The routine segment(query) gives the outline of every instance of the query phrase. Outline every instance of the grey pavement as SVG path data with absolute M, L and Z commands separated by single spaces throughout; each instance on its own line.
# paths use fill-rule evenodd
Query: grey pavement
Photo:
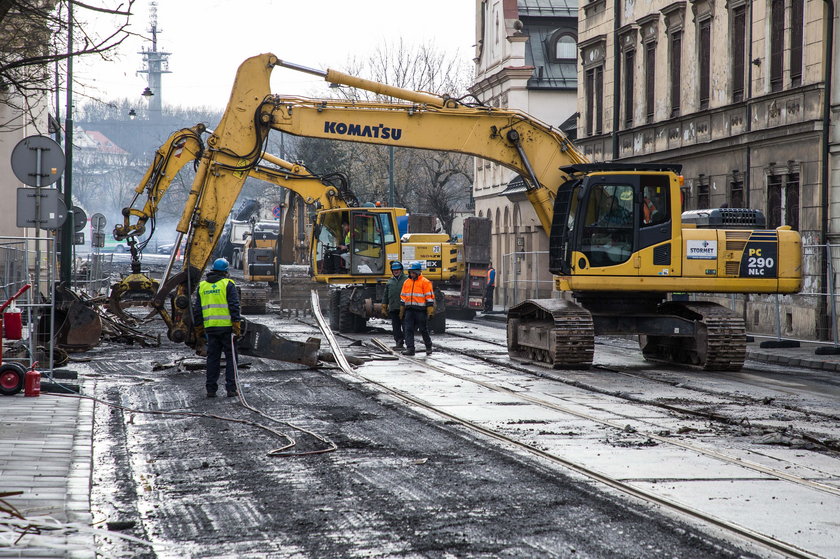
M 21 495 L 5 499 L 27 518 L 49 517 L 60 523 L 91 526 L 90 491 L 92 468 L 92 442 L 94 405 L 91 400 L 46 394 L 34 398 L 21 395 L 0 398 L 0 492 L 23 491 Z M 11 557 L 34 559 L 60 557 L 82 559 L 95 558 L 93 537 L 90 532 L 65 530 L 25 536 L 17 545 L 2 522 L 9 518 L 0 511 L 0 558 Z M 840 354 L 821 355 L 816 353 L 817 348 L 831 348 L 830 344 L 801 341 L 799 347 L 761 347 L 762 343 L 773 342 L 774 337 L 757 337 L 747 345 L 749 359 L 795 366 L 840 372 Z M 479 313 L 476 319 L 503 322 L 507 319 L 502 309 L 490 314 Z
M 91 523 L 90 494 L 92 467 L 93 401 L 85 399 L 45 394 L 35 397 L 25 397 L 22 392 L 14 396 L 0 396 L 0 492 L 23 492 L 4 500 L 27 519 L 52 523 L 67 528 L 26 535 L 16 543 L 17 536 L 4 523 L 10 517 L 0 511 L 0 557 L 39 558 L 65 557 L 83 559 L 95 557 L 93 537 L 91 533 L 64 526 L 75 524 L 89 529 Z

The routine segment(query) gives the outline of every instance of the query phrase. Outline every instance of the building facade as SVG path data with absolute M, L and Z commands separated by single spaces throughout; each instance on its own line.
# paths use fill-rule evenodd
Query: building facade
M 476 77 L 470 92 L 488 106 L 521 110 L 558 129 L 573 121 L 576 112 L 577 64 L 577 0 L 476 0 Z M 495 163 L 476 158 L 473 192 L 475 203 L 475 216 L 492 218 L 492 257 L 497 273 L 496 305 L 509 306 L 528 297 L 550 297 L 553 289 L 552 278 L 547 268 L 548 239 L 531 205 L 524 196 L 524 188 L 514 172 Z
M 838 180 L 823 172 L 835 144 L 823 123 L 830 107 L 826 86 L 826 59 L 834 40 L 827 40 L 827 3 L 822 0 L 655 0 L 645 3 L 592 0 L 582 8 L 579 20 L 579 37 L 578 146 L 592 161 L 667 162 L 682 164 L 685 185 L 682 191 L 685 209 L 706 209 L 725 205 L 763 210 L 769 228 L 788 225 L 802 234 L 805 281 L 801 296 L 725 298 L 728 304 L 742 310 L 749 330 L 793 337 L 827 336 L 829 298 L 818 294 L 827 292 L 824 243 L 838 241 Z

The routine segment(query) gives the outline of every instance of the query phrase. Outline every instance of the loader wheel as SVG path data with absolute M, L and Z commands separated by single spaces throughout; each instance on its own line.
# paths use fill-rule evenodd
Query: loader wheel
M 9 396 L 14 395 L 20 392 L 24 385 L 25 371 L 23 367 L 16 363 L 7 363 L 0 366 L 0 395 Z
M 335 331 L 339 330 L 340 301 L 340 290 L 332 290 L 329 294 L 329 310 L 330 328 Z

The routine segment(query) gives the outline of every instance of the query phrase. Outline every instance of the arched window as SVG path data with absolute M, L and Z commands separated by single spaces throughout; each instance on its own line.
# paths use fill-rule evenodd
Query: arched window
M 566 62 L 568 61 L 575 62 L 577 53 L 576 39 L 571 35 L 567 34 L 563 34 L 556 38 L 554 45 L 554 56 L 556 61 L 561 62 Z

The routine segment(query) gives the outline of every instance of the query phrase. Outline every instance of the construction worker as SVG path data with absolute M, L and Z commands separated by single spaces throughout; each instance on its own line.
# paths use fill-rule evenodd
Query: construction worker
M 487 270 L 485 294 L 484 305 L 484 312 L 487 313 L 492 312 L 495 286 L 496 282 L 496 272 L 491 261 Z
M 395 345 L 392 349 L 399 350 L 404 349 L 404 342 L 405 338 L 403 328 L 403 322 L 400 315 L 401 303 L 401 294 L 403 285 L 408 277 L 404 272 L 404 267 L 400 261 L 394 261 L 389 265 L 393 275 L 386 284 L 384 291 L 380 310 L 383 317 L 391 319 L 392 329 Z
M 403 322 L 406 348 L 402 354 L 407 355 L 415 355 L 414 332 L 415 327 L 419 330 L 425 344 L 427 356 L 432 354 L 432 344 L 428 329 L 428 321 L 435 316 L 435 298 L 432 283 L 426 278 L 422 276 L 422 265 L 418 262 L 414 262 L 408 266 L 408 278 L 404 281 L 401 294 L 400 318 Z
M 226 361 L 225 378 L 227 397 L 234 397 L 238 395 L 234 369 L 235 351 L 231 336 L 241 337 L 241 321 L 239 296 L 233 281 L 227 277 L 229 265 L 226 259 L 218 258 L 213 264 L 204 281 L 200 282 L 193 309 L 193 321 L 196 337 L 206 337 L 207 343 L 206 372 L 206 391 L 208 398 L 215 398 L 218 387 L 217 381 L 220 375 L 220 358 L 224 351 Z

